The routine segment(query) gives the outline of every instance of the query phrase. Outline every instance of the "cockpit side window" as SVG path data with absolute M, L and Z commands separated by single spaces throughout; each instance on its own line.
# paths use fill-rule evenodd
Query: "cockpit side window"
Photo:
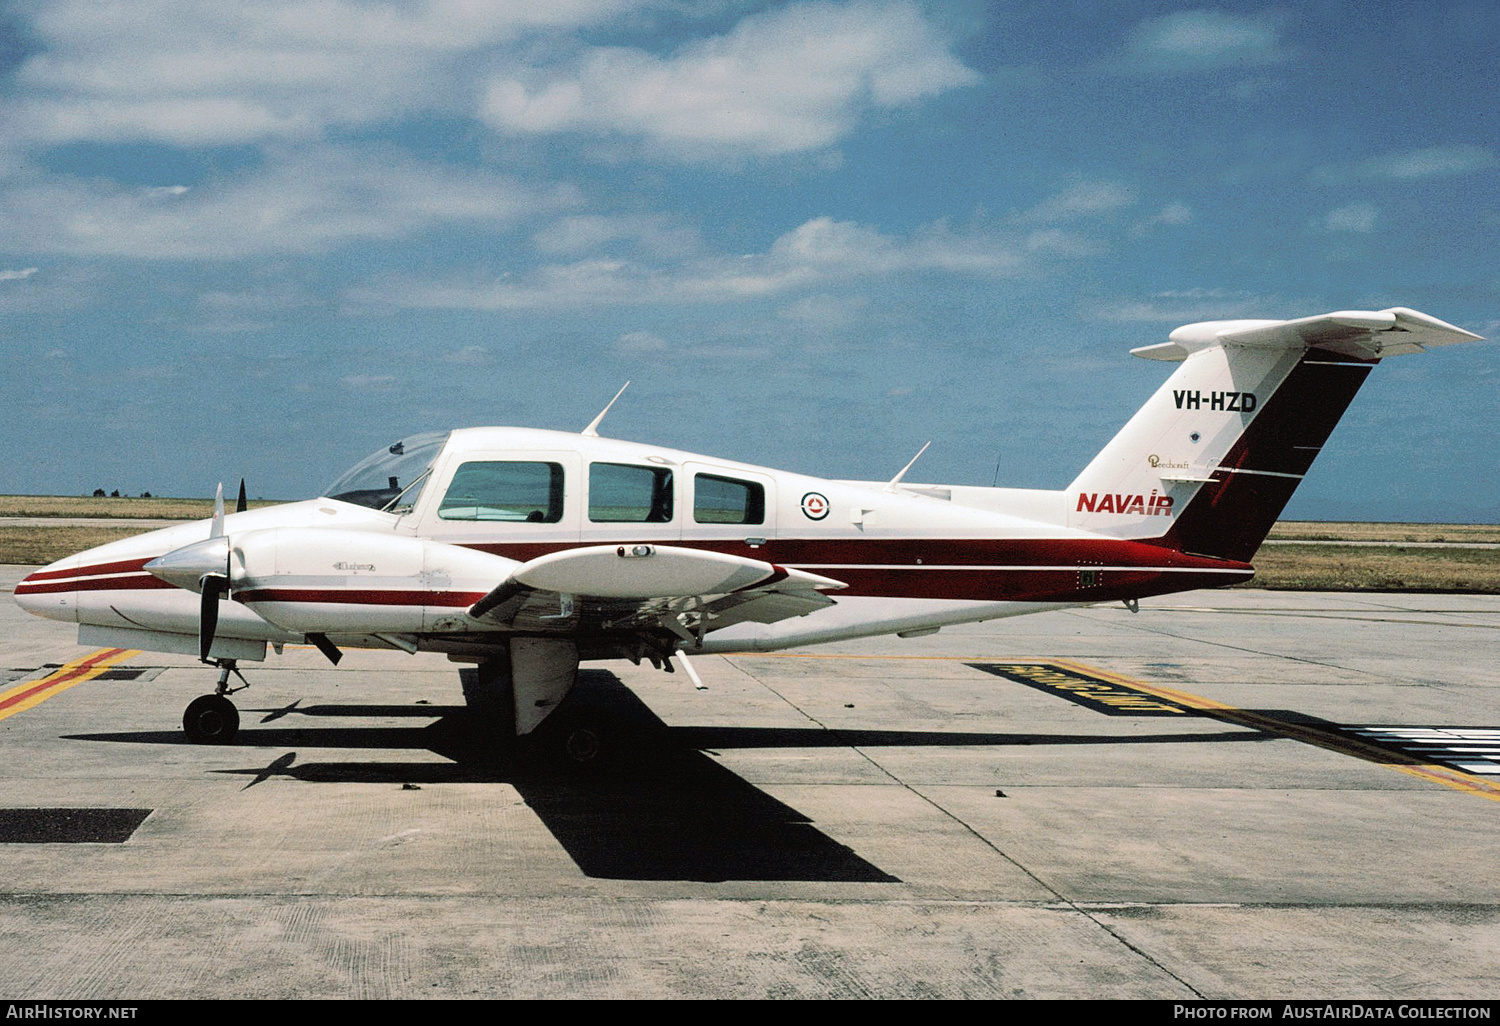
M 564 500 L 564 469 L 559 463 L 535 461 L 486 461 L 464 463 L 456 472 L 439 506 L 439 519 L 543 523 L 557 523 L 562 519 Z
M 409 436 L 365 458 L 341 476 L 322 493 L 326 497 L 375 509 L 383 509 L 398 513 L 409 512 L 420 496 L 426 473 L 448 439 L 450 432 L 438 431 Z
M 673 478 L 671 469 L 626 464 L 592 463 L 589 470 L 589 521 L 596 522 L 667 523 L 673 519 Z

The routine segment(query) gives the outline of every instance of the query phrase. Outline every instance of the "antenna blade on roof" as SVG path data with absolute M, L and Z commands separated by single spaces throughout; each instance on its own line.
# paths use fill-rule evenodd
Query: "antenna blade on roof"
M 604 408 L 589 424 L 581 433 L 584 437 L 598 437 L 598 426 L 614 404 L 630 384 L 628 380 Z

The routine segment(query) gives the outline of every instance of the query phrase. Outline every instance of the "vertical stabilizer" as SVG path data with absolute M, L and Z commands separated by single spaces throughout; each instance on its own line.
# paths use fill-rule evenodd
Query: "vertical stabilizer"
M 1372 368 L 1385 356 L 1421 352 L 1431 347 L 1478 339 L 1476 335 L 1411 310 L 1398 308 L 1376 312 L 1347 311 L 1290 321 L 1236 321 L 1199 323 L 1175 330 L 1167 343 L 1132 351 L 1142 357 L 1180 362 L 1179 368 L 1067 489 L 1068 525 L 1121 538 L 1155 539 L 1186 552 L 1245 561 L 1253 556 Z

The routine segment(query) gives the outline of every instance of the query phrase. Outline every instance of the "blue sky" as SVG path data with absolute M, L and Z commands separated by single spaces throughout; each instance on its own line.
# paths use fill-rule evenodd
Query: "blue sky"
M 627 378 L 633 381 L 602 433 L 826 476 L 888 478 L 931 438 L 910 480 L 1062 488 L 1138 406 L 1170 368 L 1127 355 L 1188 321 L 1410 306 L 1490 337 L 1499 332 L 1500 9 L 1491 3 L 1366 4 L 992 3 L 559 0 L 547 4 L 436 0 L 426 3 L 25 0 L 0 5 L 0 401 L 10 416 L 0 492 L 202 494 L 247 475 L 252 494 L 291 499 L 313 494 L 365 453 L 415 431 L 485 423 L 581 429 Z M 1372 377 L 1288 511 L 1302 518 L 1498 520 L 1497 351 L 1488 342 L 1388 361 Z

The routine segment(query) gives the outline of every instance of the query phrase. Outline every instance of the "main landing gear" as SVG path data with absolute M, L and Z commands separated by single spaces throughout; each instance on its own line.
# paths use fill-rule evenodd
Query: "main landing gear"
M 233 659 L 216 660 L 221 672 L 215 693 L 198 697 L 188 705 L 183 718 L 184 731 L 188 740 L 196 744 L 228 744 L 233 742 L 239 728 L 239 715 L 237 709 L 227 696 L 250 685 L 238 670 Z M 245 683 L 239 688 L 229 688 L 229 680 L 231 673 Z

